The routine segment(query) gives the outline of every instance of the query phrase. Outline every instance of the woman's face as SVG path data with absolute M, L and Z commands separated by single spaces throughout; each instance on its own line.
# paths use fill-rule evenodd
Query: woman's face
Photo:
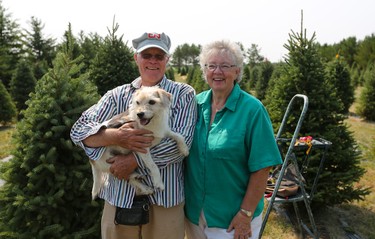
M 239 73 L 240 73 L 240 69 L 235 64 L 232 57 L 227 53 L 223 54 L 215 53 L 208 58 L 206 65 L 204 74 L 208 84 L 213 91 L 218 92 L 228 92 L 230 93 L 234 85 L 235 80 L 236 80 Z

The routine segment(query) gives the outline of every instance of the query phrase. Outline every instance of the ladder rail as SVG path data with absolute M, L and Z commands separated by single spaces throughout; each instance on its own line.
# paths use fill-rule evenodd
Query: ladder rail
M 293 133 L 293 136 L 291 140 L 280 171 L 280 175 L 284 175 L 286 169 L 289 161 L 292 156 L 295 143 L 298 137 L 301 126 L 306 114 L 308 107 L 308 96 L 301 94 L 296 94 L 290 101 L 285 112 L 280 126 L 276 136 L 276 141 L 281 138 L 282 133 L 284 132 L 287 121 L 293 107 L 293 104 L 299 99 L 303 98 L 303 106 L 295 129 Z M 266 213 L 263 220 L 259 236 L 259 239 L 261 238 L 266 224 L 274 202 L 277 194 L 273 193 L 270 200 Z M 275 189 L 279 188 L 283 177 L 279 177 L 275 185 Z

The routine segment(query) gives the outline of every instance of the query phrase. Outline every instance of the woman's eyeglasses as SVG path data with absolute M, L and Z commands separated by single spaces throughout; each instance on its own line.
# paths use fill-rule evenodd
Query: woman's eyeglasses
M 210 64 L 206 64 L 205 66 L 207 70 L 212 71 L 212 72 L 216 70 L 218 67 L 221 71 L 225 72 L 229 71 L 232 67 L 236 67 L 236 65 L 222 64 L 223 65 Z
M 143 59 L 148 60 L 154 58 L 158 61 L 163 61 L 165 59 L 166 55 L 164 54 L 155 54 L 155 55 L 148 53 L 142 53 L 140 54 Z

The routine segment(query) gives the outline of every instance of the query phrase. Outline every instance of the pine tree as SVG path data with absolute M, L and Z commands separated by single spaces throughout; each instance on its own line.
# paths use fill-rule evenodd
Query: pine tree
M 8 90 L 9 85 L 14 69 L 14 67 L 17 63 L 20 57 L 21 52 L 22 48 L 21 37 L 21 31 L 19 25 L 12 18 L 11 14 L 7 13 L 5 7 L 4 9 L 0 0 L 0 80 Z
M 360 96 L 359 103 L 358 113 L 363 117 L 368 120 L 375 121 L 375 66 L 371 66 L 373 67 L 368 67 L 369 69 L 369 74 L 366 75 L 365 80 L 364 86 Z
M 209 87 L 205 80 L 204 79 L 202 73 L 202 71 L 199 66 L 189 67 L 189 71 L 187 75 L 187 83 L 192 86 L 195 90 L 197 94 L 201 92 L 209 89 Z
M 78 43 L 80 47 L 81 54 L 85 57 L 83 61 L 85 65 L 84 69 L 83 67 L 83 72 L 87 72 L 89 69 L 93 60 L 96 56 L 97 53 L 100 46 L 103 42 L 103 38 L 101 37 L 96 33 L 92 33 L 87 36 L 82 32 L 79 33 Z
M 3 83 L 0 80 L 0 103 L 1 101 L 0 108 L 0 125 L 5 125 L 12 122 L 14 118 L 16 115 L 16 107 L 9 93 L 6 89 Z
M 256 96 L 259 100 L 263 100 L 265 97 L 266 91 L 268 87 L 268 84 L 271 78 L 273 71 L 274 67 L 273 66 L 270 62 L 266 60 L 266 61 L 260 63 L 255 67 L 259 67 L 260 71 L 259 69 L 260 76 L 255 86 Z
M 14 74 L 10 83 L 10 93 L 14 102 L 19 114 L 22 110 L 26 109 L 26 105 L 25 102 L 29 99 L 29 95 L 34 89 L 36 82 L 36 81 L 33 74 L 31 69 L 30 68 L 29 63 L 24 60 L 22 60 L 17 66 Z
M 173 81 L 175 81 L 175 78 L 174 73 L 175 75 L 174 68 L 171 66 L 169 66 L 166 72 L 166 74 L 165 72 L 167 78 Z
M 109 90 L 121 85 L 132 82 L 136 78 L 139 76 L 138 69 L 134 61 L 132 52 L 124 43 L 122 39 L 122 35 L 119 39 L 116 35 L 119 25 L 114 23 L 111 31 L 109 31 L 109 36 L 107 36 L 98 51 L 98 53 L 91 66 L 91 72 L 90 77 L 97 86 L 99 94 L 103 95 L 105 93 Z
M 354 88 L 351 82 L 350 72 L 347 64 L 344 60 L 344 58 L 337 54 L 335 59 L 327 64 L 326 71 L 326 77 L 329 82 L 333 84 L 336 91 L 337 97 L 343 102 L 343 107 L 341 113 L 348 114 L 350 106 L 354 103 Z
M 356 188 L 354 183 L 358 182 L 366 170 L 360 168 L 359 153 L 352 134 L 344 123 L 345 116 L 340 113 L 343 106 L 341 101 L 335 93 L 334 86 L 329 81 L 325 79 L 324 68 L 315 42 L 315 34 L 308 40 L 306 36 L 306 29 L 304 32 L 301 25 L 301 32 L 289 34 L 290 38 L 285 46 L 289 52 L 286 58 L 286 64 L 278 79 L 274 80 L 272 84 L 272 90 L 269 90 L 266 96 L 265 104 L 270 113 L 271 118 L 276 128 L 280 126 L 283 115 L 289 102 L 295 94 L 303 94 L 308 96 L 309 100 L 308 110 L 300 132 L 301 136 L 311 135 L 315 138 L 324 138 L 334 143 L 327 154 L 323 172 L 319 180 L 317 192 L 314 197 L 313 204 L 320 204 L 331 205 L 363 199 L 365 195 L 369 194 L 369 189 L 365 188 Z M 297 123 L 290 119 L 285 130 L 288 132 L 293 132 Z M 314 171 L 318 170 L 317 160 L 311 160 L 309 167 Z M 294 107 L 291 114 L 296 118 L 299 114 L 301 109 Z
M 52 61 L 56 55 L 55 48 L 55 42 L 56 40 L 52 38 L 48 38 L 44 37 L 43 33 L 44 25 L 40 20 L 34 17 L 31 17 L 30 25 L 32 30 L 30 31 L 26 31 L 26 37 L 25 43 L 28 53 L 28 61 L 33 63 L 33 73 L 35 78 L 39 79 L 47 72 L 48 68 L 52 66 Z
M 99 99 L 95 86 L 88 80 L 88 76 L 79 74 L 81 66 L 80 62 L 83 57 L 71 60 L 71 52 L 58 53 L 53 66 L 43 78 L 38 81 L 35 90 L 30 99 L 27 103 L 28 107 L 25 111 L 23 120 L 18 123 L 14 139 L 15 149 L 12 153 L 15 157 L 2 166 L 0 175 L 7 182 L 0 189 L 0 238 L 12 238 L 23 239 L 36 238 L 41 239 L 98 238 L 100 224 L 101 202 L 91 201 L 91 191 L 92 181 L 91 170 L 87 157 L 79 147 L 74 146 L 70 138 L 70 129 L 81 113 Z
M 260 78 L 261 72 L 260 73 L 260 68 L 256 66 L 252 66 L 254 67 L 249 67 L 250 69 L 250 77 L 249 81 L 248 86 L 250 90 L 255 90 L 255 87 Z
M 247 92 L 250 93 L 251 88 L 250 87 L 250 67 L 248 65 L 244 64 L 243 69 L 243 74 L 241 82 L 239 84 L 241 88 L 242 89 Z

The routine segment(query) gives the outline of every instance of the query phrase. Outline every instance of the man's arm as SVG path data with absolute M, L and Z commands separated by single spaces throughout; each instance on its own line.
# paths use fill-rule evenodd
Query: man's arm
M 130 122 L 125 124 L 119 128 L 103 128 L 99 130 L 96 134 L 90 136 L 83 140 L 83 142 L 86 146 L 94 148 L 99 147 L 103 147 L 111 145 L 117 145 L 130 150 L 139 152 L 143 153 L 147 152 L 146 148 L 150 146 L 153 139 L 151 131 L 143 129 L 135 129 L 133 123 L 134 122 Z

